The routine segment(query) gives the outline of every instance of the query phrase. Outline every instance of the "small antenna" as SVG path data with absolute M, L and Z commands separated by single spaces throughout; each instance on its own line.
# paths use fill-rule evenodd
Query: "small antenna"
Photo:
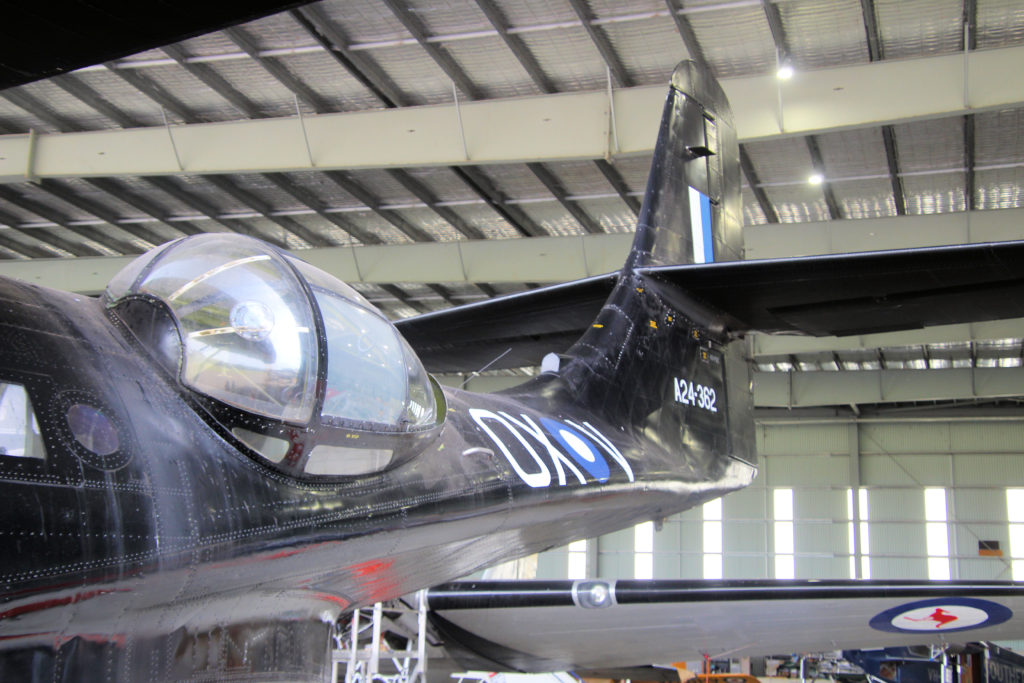
M 506 355 L 511 352 L 511 346 L 504 351 L 504 352 L 497 356 L 492 360 L 480 369 L 471 373 L 459 387 L 461 389 L 472 379 L 478 376 Z

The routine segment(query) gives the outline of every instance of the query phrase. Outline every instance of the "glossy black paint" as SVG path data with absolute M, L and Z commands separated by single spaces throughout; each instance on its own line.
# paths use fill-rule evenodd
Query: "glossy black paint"
M 215 678 L 258 675 L 295 680 L 320 680 L 327 674 L 331 624 L 348 609 L 453 579 L 493 563 L 674 513 L 748 484 L 753 479 L 749 378 L 737 344 L 716 322 L 717 312 L 687 301 L 636 271 L 655 252 L 683 258 L 680 216 L 688 215 L 684 191 L 658 205 L 675 216 L 664 226 L 640 225 L 636 252 L 586 334 L 562 357 L 559 369 L 504 394 L 480 395 L 446 388 L 444 424 L 415 435 L 365 433 L 366 440 L 401 440 L 407 454 L 386 470 L 359 477 L 306 476 L 266 461 L 231 435 L 239 419 L 255 432 L 294 429 L 227 409 L 184 388 L 177 380 L 173 331 L 155 308 L 130 304 L 105 309 L 102 301 L 0 280 L 0 381 L 25 386 L 48 454 L 44 460 L 0 455 L 0 495 L 6 500 L 0 544 L 0 677 L 39 680 Z M 681 92 L 672 88 L 660 145 L 669 168 Z M 652 197 L 687 179 L 684 171 L 652 182 Z M 95 433 L 68 419 L 70 411 L 91 417 Z M 679 395 L 680 378 L 702 390 Z M 677 73 L 677 85 L 687 83 L 687 66 Z

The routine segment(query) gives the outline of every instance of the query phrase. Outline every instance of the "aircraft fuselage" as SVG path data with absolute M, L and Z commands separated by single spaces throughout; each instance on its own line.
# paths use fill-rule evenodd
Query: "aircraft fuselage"
M 0 454 L 0 489 L 5 500 L 0 637 L 8 644 L 89 632 L 105 638 L 139 630 L 190 627 L 337 612 L 461 576 L 495 562 L 673 513 L 748 483 L 754 469 L 737 460 L 708 457 L 699 438 L 673 452 L 646 438 L 643 428 L 627 429 L 582 406 L 558 375 L 542 376 L 522 391 L 487 396 L 447 388 L 444 425 L 409 442 L 414 453 L 393 468 L 359 477 L 289 476 L 254 453 L 223 428 L 138 346 L 96 299 L 0 281 L 0 383 L 24 386 L 45 450 L 43 457 Z M 678 379 L 665 376 L 663 392 L 678 392 Z

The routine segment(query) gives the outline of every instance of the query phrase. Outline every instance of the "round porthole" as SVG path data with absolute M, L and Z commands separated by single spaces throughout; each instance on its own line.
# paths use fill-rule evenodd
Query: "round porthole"
M 84 392 L 67 392 L 61 395 L 58 405 L 64 416 L 64 432 L 73 452 L 86 464 L 104 470 L 115 470 L 127 464 L 131 457 L 127 433 L 109 409 Z
M 69 408 L 66 415 L 69 428 L 76 441 L 87 450 L 99 456 L 111 456 L 120 449 L 120 441 L 117 430 L 112 421 L 100 410 L 92 406 L 80 403 L 76 403 Z

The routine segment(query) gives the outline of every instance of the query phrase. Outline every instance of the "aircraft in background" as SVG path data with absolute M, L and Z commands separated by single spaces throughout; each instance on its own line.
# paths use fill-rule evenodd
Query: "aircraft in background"
M 0 280 L 0 494 L 6 502 L 0 527 L 0 677 L 21 680 L 266 678 L 321 681 L 328 675 L 334 623 L 345 611 L 438 584 L 504 560 L 677 513 L 749 484 L 756 474 L 749 372 L 742 336 L 751 329 L 837 334 L 1024 315 L 1024 242 L 742 263 L 738 150 L 727 102 L 711 74 L 686 61 L 674 72 L 635 241 L 621 272 L 416 317 L 393 325 L 348 285 L 276 248 L 237 234 L 204 234 L 165 244 L 140 257 L 113 279 L 100 300 Z M 485 656 L 534 668 L 575 663 L 559 634 L 604 644 L 609 655 L 622 631 L 578 630 L 581 606 L 613 619 L 635 625 L 656 611 L 698 615 L 701 630 L 724 601 L 763 599 L 762 619 L 782 641 L 807 644 L 798 629 L 778 626 L 779 600 L 808 596 L 815 630 L 871 612 L 867 630 L 831 633 L 842 646 L 860 646 L 865 632 L 879 642 L 941 640 L 965 623 L 992 639 L 1020 632 L 1009 616 L 1024 605 L 1020 585 L 763 584 L 596 581 L 542 585 L 455 585 L 432 591 L 429 605 L 460 632 L 498 643 L 479 623 L 483 609 L 544 604 L 576 625 L 573 631 L 552 616 L 540 654 L 518 641 L 499 646 L 525 657 Z M 502 366 L 530 364 L 551 353 L 542 375 L 515 389 L 487 396 L 438 386 L 425 370 L 475 369 L 500 356 Z M 726 620 L 719 644 L 747 631 Z M 935 614 L 952 615 L 959 623 L 936 624 Z

